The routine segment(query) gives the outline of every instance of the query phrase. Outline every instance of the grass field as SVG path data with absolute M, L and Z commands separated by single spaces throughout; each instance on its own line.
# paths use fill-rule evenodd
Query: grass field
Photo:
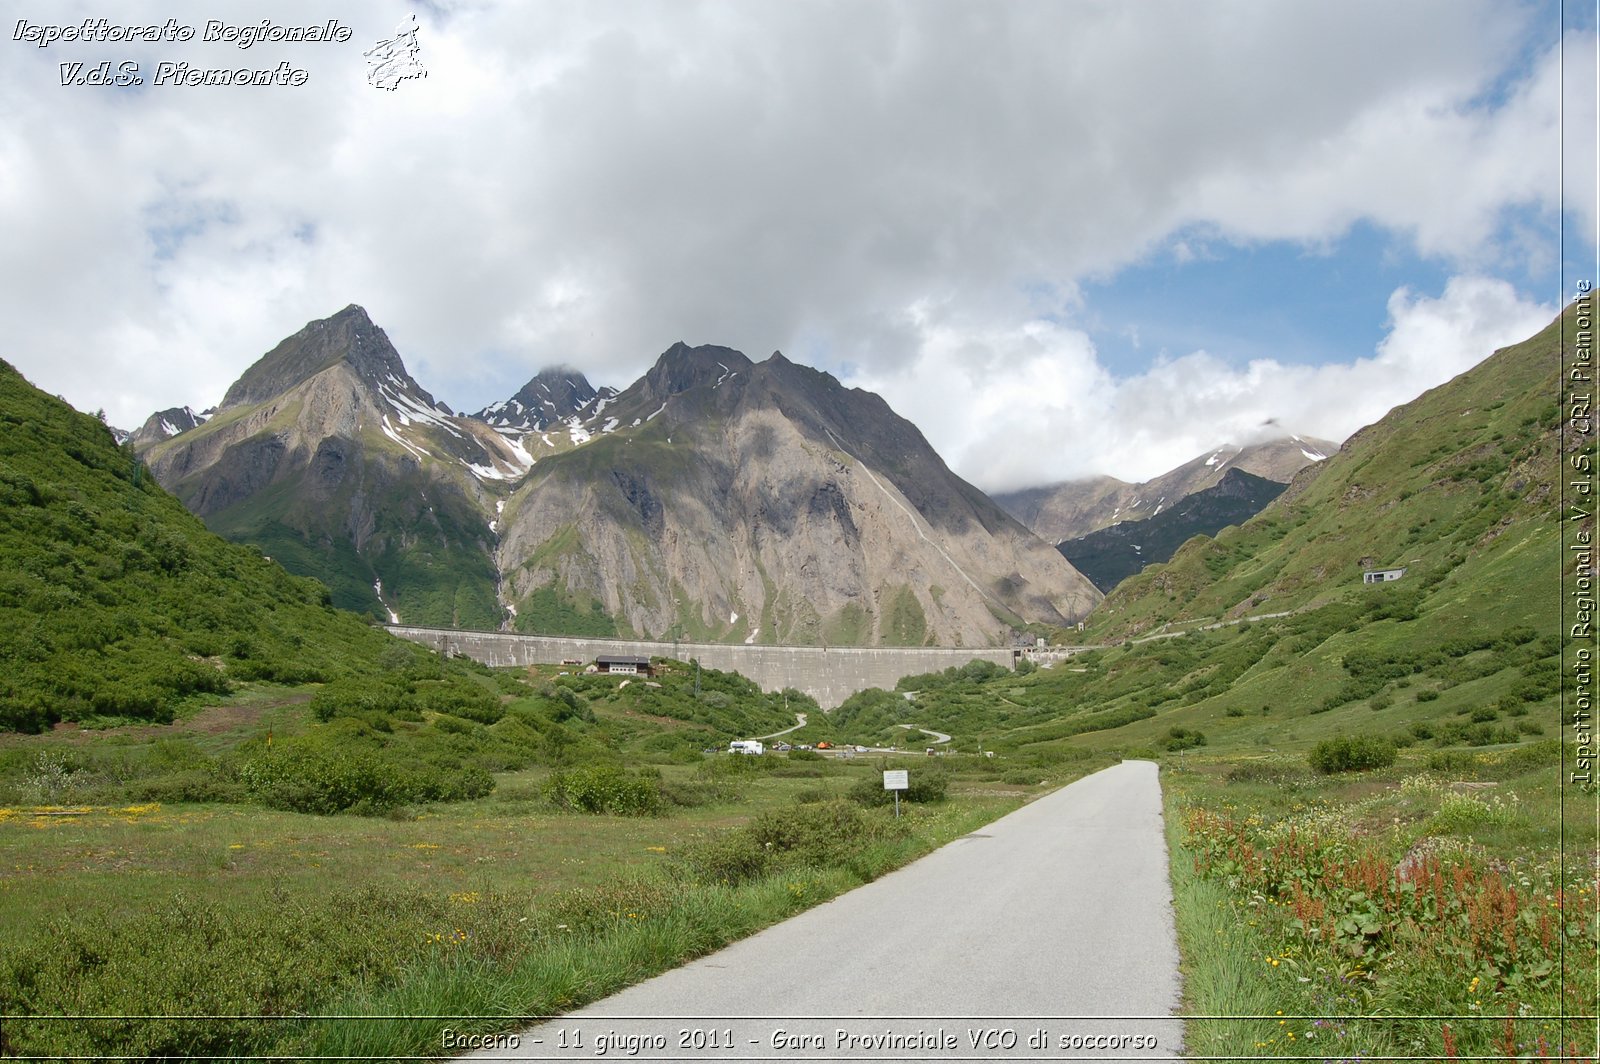
M 337 1055 L 380 1058 L 437 1051 L 442 1027 L 485 1032 L 519 1026 L 526 1018 L 568 1010 L 830 898 L 1017 807 L 1041 787 L 1006 784 L 983 758 L 941 759 L 946 800 L 907 806 L 903 817 L 849 795 L 881 784 L 879 759 L 684 758 L 676 746 L 660 757 L 631 755 L 629 771 L 650 777 L 665 797 L 656 815 L 596 815 L 564 809 L 552 782 L 581 772 L 544 763 L 495 773 L 492 793 L 470 800 L 415 804 L 375 816 L 311 815 L 244 802 L 149 801 L 134 797 L 166 760 L 226 759 L 270 731 L 280 747 L 322 727 L 311 717 L 311 691 L 258 688 L 171 726 L 0 737 L 0 763 L 13 769 L 0 786 L 0 917 L 0 1007 L 5 1011 L 4 1052 L 37 1055 Z M 603 705 L 589 729 L 649 747 L 641 718 Z M 303 1017 L 461 1016 L 460 1020 L 308 1019 Z M 28 1016 L 166 1016 L 170 1019 L 33 1019 Z M 1055 774 L 1055 784 L 1101 764 L 1085 760 Z M 906 761 L 916 777 L 930 771 L 927 758 Z

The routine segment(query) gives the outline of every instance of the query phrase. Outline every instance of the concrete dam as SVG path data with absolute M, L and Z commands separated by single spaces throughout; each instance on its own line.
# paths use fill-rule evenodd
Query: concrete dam
M 854 692 L 873 687 L 891 690 L 903 676 L 939 671 L 980 659 L 1010 668 L 1029 651 L 1010 647 L 920 648 L 791 646 L 639 641 L 581 637 L 527 635 L 507 632 L 479 632 L 388 624 L 388 632 L 448 655 L 460 654 L 494 667 L 573 662 L 591 663 L 600 655 L 662 657 L 687 662 L 697 659 L 705 667 L 740 673 L 766 690 L 796 689 L 814 697 L 823 709 L 834 709 Z

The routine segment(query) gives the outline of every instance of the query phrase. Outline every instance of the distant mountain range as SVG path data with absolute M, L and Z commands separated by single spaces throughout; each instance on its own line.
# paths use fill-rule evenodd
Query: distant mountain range
M 1109 594 L 1121 581 L 1150 565 L 1169 560 L 1184 543 L 1196 536 L 1210 536 L 1251 518 L 1287 488 L 1286 484 L 1260 477 L 1233 466 L 1227 469 L 1213 485 L 1184 496 L 1148 518 L 1123 521 L 1057 544 L 1058 550 L 1100 589 Z
M 338 604 L 389 619 L 464 627 L 760 642 L 993 645 L 1034 624 L 1066 625 L 1084 617 L 1101 596 L 1068 562 L 978 490 L 952 474 L 918 431 L 877 397 L 774 354 L 759 364 L 728 348 L 674 344 L 638 382 L 621 392 L 593 388 L 581 373 L 565 368 L 543 371 L 511 398 L 464 417 L 439 403 L 408 374 L 397 351 L 361 308 L 353 306 L 298 331 L 249 367 L 210 416 L 168 410 L 152 417 L 132 440 L 157 478 L 213 528 L 329 585 Z
M 1077 539 L 1114 524 L 1157 516 L 1188 495 L 1216 486 L 1227 471 L 1234 468 L 1270 481 L 1287 484 L 1300 469 L 1336 453 L 1340 445 L 1315 438 L 1289 435 L 1241 447 L 1228 443 L 1150 481 L 1132 484 L 1105 475 L 995 495 L 995 501 L 1041 536 L 1055 543 Z

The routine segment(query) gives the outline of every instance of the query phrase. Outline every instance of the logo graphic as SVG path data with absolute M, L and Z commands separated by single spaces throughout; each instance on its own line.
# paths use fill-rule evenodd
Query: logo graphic
M 427 78 L 427 72 L 417 57 L 420 49 L 417 41 L 418 29 L 414 12 L 397 26 L 395 36 L 379 42 L 372 48 L 363 53 L 368 62 L 367 80 L 373 87 L 394 91 L 403 80 Z

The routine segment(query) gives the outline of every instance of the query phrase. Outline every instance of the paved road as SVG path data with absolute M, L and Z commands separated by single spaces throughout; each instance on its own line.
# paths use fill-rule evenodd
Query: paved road
M 1176 1057 L 1181 1044 L 1178 967 L 1156 765 L 1126 761 L 1059 790 L 892 874 L 695 962 L 518 1036 L 520 1048 L 481 1051 L 471 1060 L 594 1059 L 599 1037 L 609 1033 L 650 1047 L 629 1055 L 624 1040 L 604 1055 L 638 1060 L 852 1059 L 899 1060 L 1152 1059 Z M 1047 1048 L 1029 1048 L 1029 1037 L 1045 1029 Z M 803 1044 L 775 1045 L 777 1031 Z M 1157 1039 L 1155 1049 L 1131 1041 L 1139 1036 Z M 870 1041 L 887 1034 L 900 1038 L 885 1044 Z M 866 1041 L 839 1043 L 840 1033 Z
M 915 729 L 930 737 L 935 745 L 951 742 L 952 737 L 950 735 L 908 724 L 900 724 L 898 727 L 909 730 Z
M 802 728 L 807 724 L 807 715 L 803 713 L 796 713 L 797 724 L 781 731 L 762 736 L 752 737 L 758 740 L 765 740 L 779 737 L 783 735 L 789 734 Z

